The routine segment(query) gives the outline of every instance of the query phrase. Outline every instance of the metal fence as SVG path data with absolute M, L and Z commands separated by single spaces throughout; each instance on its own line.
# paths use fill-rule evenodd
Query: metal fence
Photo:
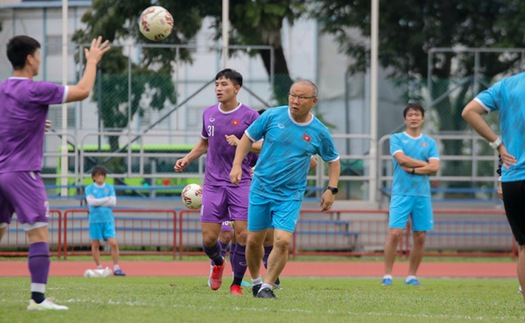
M 74 196 L 81 195 L 84 186 L 91 183 L 90 174 L 92 167 L 97 164 L 105 165 L 108 170 L 108 176 L 122 194 L 151 197 L 170 194 L 175 195 L 179 194 L 183 186 L 192 182 L 202 183 L 204 172 L 204 157 L 191 163 L 192 167 L 187 169 L 182 173 L 175 173 L 172 168 L 177 159 L 183 157 L 200 138 L 199 132 L 151 132 L 147 133 L 135 132 L 120 133 L 108 132 L 90 132 L 78 138 L 68 134 L 69 148 L 66 154 L 69 170 L 67 174 L 60 174 L 62 155 L 60 148 L 60 133 L 46 133 L 43 175 L 50 198 Z M 433 200 L 484 201 L 496 202 L 497 170 L 498 161 L 496 152 L 487 145 L 481 137 L 472 134 L 438 135 L 431 136 L 437 141 L 440 152 L 441 168 L 435 176 L 431 176 Z M 371 158 L 367 153 L 341 154 L 341 171 L 338 200 L 368 200 L 371 181 L 377 181 L 380 197 L 378 203 L 379 208 L 389 199 L 392 180 L 392 158 L 389 152 L 389 135 L 381 138 L 378 143 L 377 174 L 369 174 Z M 321 164 L 308 175 L 306 198 L 319 198 L 328 182 L 327 165 Z M 337 146 L 359 146 L 370 147 L 372 144 L 368 135 L 334 134 L 334 140 Z M 118 143 L 117 149 L 108 146 L 107 137 L 114 137 Z M 456 155 L 445 154 L 454 146 Z M 106 138 L 100 143 L 99 138 Z
M 323 214 L 318 210 L 305 209 L 301 211 L 301 215 L 294 234 L 290 251 L 291 257 L 307 255 L 366 256 L 381 256 L 388 233 L 388 211 L 379 209 L 373 210 L 332 210 Z M 202 240 L 199 211 L 193 210 L 149 209 L 120 209 L 114 209 L 117 238 L 122 255 L 173 255 L 173 259 L 186 255 L 202 255 Z M 502 210 L 435 210 L 434 230 L 428 232 L 426 244 L 427 255 L 440 256 L 492 256 L 513 257 L 517 255 L 516 244 Z M 51 254 L 60 258 L 69 256 L 90 254 L 89 227 L 87 209 L 52 210 L 49 226 Z M 24 232 L 17 226 L 15 217 L 12 226 L 9 227 L 3 240 L 0 256 L 17 256 L 26 255 L 29 246 Z M 400 255 L 408 255 L 412 244 L 409 224 L 398 249 Z M 107 255 L 109 250 L 102 252 Z

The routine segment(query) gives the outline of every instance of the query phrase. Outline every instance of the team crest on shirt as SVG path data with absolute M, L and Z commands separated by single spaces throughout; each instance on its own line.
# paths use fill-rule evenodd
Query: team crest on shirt
M 427 147 L 429 145 L 425 142 L 424 141 L 421 145 L 424 147 Z
M 232 120 L 231 123 L 232 125 L 236 126 L 240 124 L 239 120 Z
M 210 116 L 209 120 L 211 123 L 215 122 L 215 118 L 211 117 Z
M 302 139 L 308 142 L 312 141 L 311 140 L 311 136 L 307 135 L 308 134 L 303 134 Z

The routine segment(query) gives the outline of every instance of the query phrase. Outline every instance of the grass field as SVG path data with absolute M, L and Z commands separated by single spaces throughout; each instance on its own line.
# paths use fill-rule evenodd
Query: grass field
M 244 296 L 232 296 L 228 294 L 230 279 L 226 278 L 220 291 L 212 291 L 207 287 L 205 278 L 181 277 L 112 277 L 108 278 L 50 277 L 47 295 L 56 297 L 57 303 L 69 306 L 70 310 L 63 312 L 27 312 L 26 308 L 29 298 L 29 278 L 0 278 L 0 322 L 213 322 L 446 322 L 480 321 L 485 322 L 525 322 L 525 304 L 518 292 L 516 279 L 423 279 L 424 286 L 404 286 L 401 278 L 394 280 L 393 287 L 382 287 L 378 278 L 283 278 L 283 290 L 276 291 L 279 300 L 255 299 L 246 288 Z

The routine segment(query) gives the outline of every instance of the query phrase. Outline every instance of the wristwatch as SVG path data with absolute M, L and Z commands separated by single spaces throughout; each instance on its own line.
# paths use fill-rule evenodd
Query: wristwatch
M 498 136 L 494 142 L 489 142 L 489 144 L 492 148 L 496 149 L 502 144 L 502 140 L 500 136 Z
M 333 187 L 329 186 L 328 185 L 327 190 L 329 190 L 333 193 L 332 194 L 336 195 L 338 193 L 338 189 L 337 187 Z

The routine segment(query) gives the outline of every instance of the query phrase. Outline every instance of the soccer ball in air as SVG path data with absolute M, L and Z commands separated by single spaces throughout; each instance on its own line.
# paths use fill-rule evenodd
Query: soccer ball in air
M 165 8 L 158 6 L 152 6 L 145 9 L 142 13 L 139 20 L 139 28 L 141 33 L 147 38 L 154 41 L 161 40 L 169 36 L 172 31 L 174 22 L 172 16 Z
M 182 201 L 187 208 L 192 209 L 198 209 L 201 207 L 202 203 L 202 188 L 200 185 L 196 184 L 190 184 L 185 187 L 184 188 L 181 194 Z

